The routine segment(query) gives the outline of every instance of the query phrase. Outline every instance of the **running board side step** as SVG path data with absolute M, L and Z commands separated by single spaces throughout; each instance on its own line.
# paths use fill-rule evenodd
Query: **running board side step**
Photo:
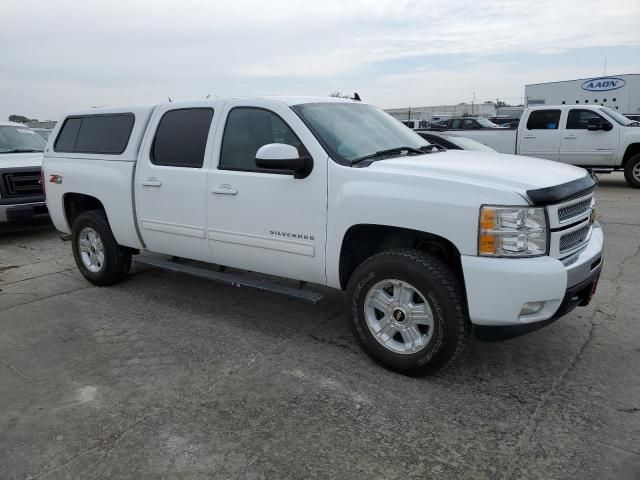
M 321 293 L 303 290 L 298 288 L 290 287 L 266 280 L 249 278 L 231 273 L 220 271 L 214 271 L 199 267 L 192 266 L 167 260 L 162 258 L 152 257 L 142 255 L 134 257 L 134 261 L 140 264 L 178 273 L 190 275 L 238 287 L 248 287 L 269 292 L 276 293 L 314 304 L 316 304 L 325 296 Z

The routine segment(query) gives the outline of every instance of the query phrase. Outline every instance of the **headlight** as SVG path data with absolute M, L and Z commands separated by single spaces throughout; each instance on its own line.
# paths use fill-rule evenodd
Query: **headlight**
M 520 207 L 483 206 L 480 211 L 478 253 L 482 256 L 507 257 L 527 257 L 545 255 L 547 251 L 547 227 L 546 212 L 545 208 Z

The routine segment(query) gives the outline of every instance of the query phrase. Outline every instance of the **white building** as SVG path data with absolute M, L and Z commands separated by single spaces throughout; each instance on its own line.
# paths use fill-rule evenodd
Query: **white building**
M 488 118 L 496 116 L 497 110 L 496 105 L 492 102 L 475 104 L 468 103 L 462 103 L 455 105 L 448 105 L 398 108 L 392 109 L 388 109 L 385 111 L 401 121 L 414 120 L 438 121 L 460 116 L 479 116 Z
M 640 114 L 640 74 L 626 74 L 609 76 L 525 85 L 525 95 L 527 105 L 593 104 L 609 106 L 624 114 Z

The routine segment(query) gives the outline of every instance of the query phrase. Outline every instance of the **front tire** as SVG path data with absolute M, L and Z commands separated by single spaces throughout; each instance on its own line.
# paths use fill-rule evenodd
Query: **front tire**
M 109 286 L 121 281 L 129 271 L 131 264 L 131 252 L 118 244 L 113 235 L 105 213 L 101 210 L 93 210 L 81 213 L 73 222 L 72 233 L 72 248 L 75 261 L 82 275 L 90 282 L 99 286 Z
M 640 153 L 635 155 L 628 159 L 625 165 L 624 172 L 625 178 L 630 187 L 636 188 L 640 188 Z
M 352 275 L 347 290 L 347 296 L 354 334 L 363 348 L 370 356 L 390 369 L 411 375 L 420 376 L 432 373 L 449 365 L 464 349 L 471 328 L 462 286 L 456 274 L 441 259 L 424 252 L 406 249 L 386 251 L 373 256 L 363 262 Z

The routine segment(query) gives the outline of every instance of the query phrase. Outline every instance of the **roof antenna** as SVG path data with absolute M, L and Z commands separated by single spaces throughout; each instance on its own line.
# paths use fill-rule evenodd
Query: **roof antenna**
M 171 103 L 173 102 L 171 98 L 172 97 L 168 97 L 168 102 Z
M 210 94 L 209 94 L 204 98 L 209 99 L 210 98 Z
M 353 97 L 351 99 L 355 101 L 361 101 L 361 99 L 358 93 L 356 92 L 355 92 Z

